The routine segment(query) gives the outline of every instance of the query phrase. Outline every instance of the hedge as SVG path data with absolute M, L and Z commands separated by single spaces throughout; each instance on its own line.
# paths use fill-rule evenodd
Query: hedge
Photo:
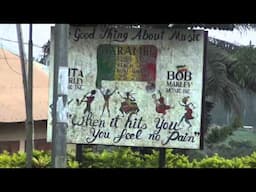
M 140 154 L 139 152 L 135 152 L 129 148 L 120 147 L 118 149 L 110 151 L 104 150 L 101 152 L 94 152 L 90 149 L 86 149 L 84 152 L 84 160 L 80 163 L 74 160 L 74 155 L 68 154 L 67 159 L 67 168 L 158 168 L 159 152 L 154 149 L 151 154 Z M 190 161 L 188 157 L 184 155 L 178 154 L 174 154 L 171 149 L 166 149 L 166 167 L 169 168 L 256 168 L 256 152 L 254 152 L 250 155 L 242 157 L 236 157 L 231 159 L 227 159 L 222 157 L 217 154 L 210 157 L 206 157 L 200 160 L 195 160 Z M 0 168 L 25 168 L 26 154 L 21 152 L 10 154 L 5 151 L 0 154 Z M 39 151 L 34 151 L 32 160 L 33 164 L 33 168 L 51 168 L 51 155 L 49 152 Z

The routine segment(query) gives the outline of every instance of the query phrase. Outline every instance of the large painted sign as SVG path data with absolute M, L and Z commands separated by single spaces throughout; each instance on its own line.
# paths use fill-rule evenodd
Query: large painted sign
M 69 61 L 68 74 L 68 120 L 67 139 L 68 143 L 116 145 L 125 146 L 137 146 L 154 147 L 199 149 L 202 132 L 204 61 L 205 32 L 200 30 L 184 30 L 128 28 L 119 28 L 98 26 L 94 27 L 70 27 L 68 60 Z M 51 116 L 49 111 L 48 132 L 48 141 L 51 141 Z M 50 104 L 52 100 L 50 92 Z

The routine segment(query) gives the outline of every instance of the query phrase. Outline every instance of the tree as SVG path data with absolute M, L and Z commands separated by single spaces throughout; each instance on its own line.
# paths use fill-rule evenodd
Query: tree
M 240 87 L 248 89 L 254 92 L 256 92 L 256 74 L 255 76 L 256 70 L 256 48 L 255 48 L 251 45 L 247 46 L 245 46 L 238 48 L 234 54 L 234 55 L 237 59 L 237 62 L 229 69 L 230 77 L 239 84 Z
M 219 100 L 223 101 L 224 105 L 226 109 L 231 110 L 233 109 L 239 116 L 240 114 L 241 100 L 239 94 L 239 86 L 229 78 L 229 73 L 228 75 L 229 70 L 237 61 L 237 59 L 223 49 L 217 47 L 209 43 L 208 48 L 208 54 L 207 71 L 206 94 L 207 96 L 211 96 L 213 97 L 215 102 L 219 101 Z
M 50 40 L 49 40 L 42 46 L 42 50 L 43 54 L 41 58 L 39 59 L 39 63 L 45 64 L 46 66 L 46 60 L 50 53 Z

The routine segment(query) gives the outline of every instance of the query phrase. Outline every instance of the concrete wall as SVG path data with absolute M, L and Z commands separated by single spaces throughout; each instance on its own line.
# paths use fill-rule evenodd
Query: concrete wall
M 248 125 L 251 126 L 256 127 L 256 94 L 244 89 L 240 92 L 242 100 L 242 109 L 241 107 L 242 115 L 242 120 L 244 125 Z M 224 108 L 224 106 L 222 102 L 217 102 L 211 113 L 212 115 L 212 123 L 215 124 L 223 126 L 224 125 L 228 125 L 233 122 L 234 116 L 235 116 L 233 112 L 230 112 Z
M 245 91 L 243 91 L 242 94 L 242 96 L 245 107 L 243 111 L 243 117 L 244 125 L 249 125 L 255 127 L 256 127 L 256 94 L 251 92 Z

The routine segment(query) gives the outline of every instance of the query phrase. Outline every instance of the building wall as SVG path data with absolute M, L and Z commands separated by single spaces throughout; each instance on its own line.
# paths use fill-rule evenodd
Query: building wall
M 19 151 L 20 151 L 24 152 L 25 148 L 26 133 L 25 130 L 25 124 L 24 122 L 21 122 L 17 123 L 1 123 L 0 126 L 0 145 L 2 141 L 2 148 L 0 147 L 0 153 L 4 147 L 7 151 L 14 152 L 16 151 L 16 144 L 18 141 L 19 145 Z M 50 144 L 46 142 L 46 134 L 47 130 L 46 125 L 46 121 L 37 121 L 35 122 L 34 123 L 34 146 L 38 149 L 50 149 Z M 11 148 L 10 145 L 14 145 Z M 8 144 L 9 141 L 9 146 Z

